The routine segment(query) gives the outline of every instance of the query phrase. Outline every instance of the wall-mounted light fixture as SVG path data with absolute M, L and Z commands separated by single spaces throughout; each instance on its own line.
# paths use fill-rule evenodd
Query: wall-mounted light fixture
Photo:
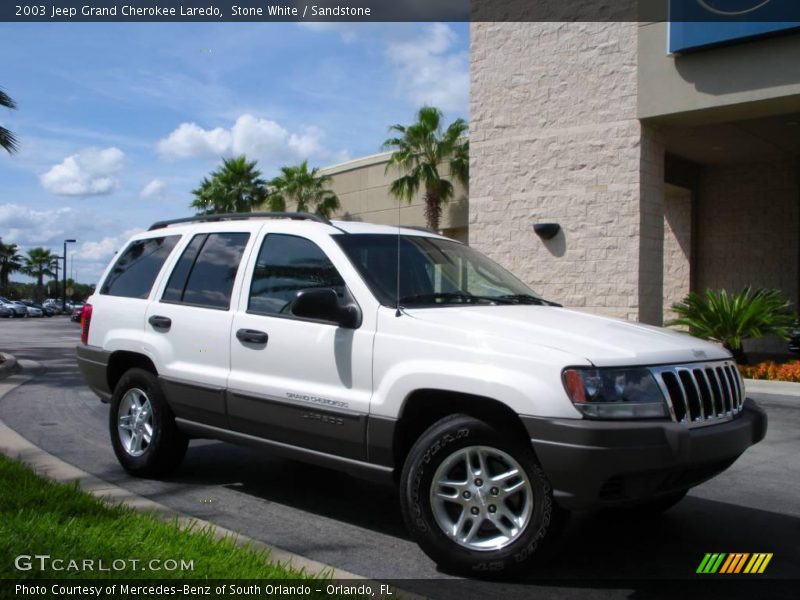
M 561 229 L 559 223 L 538 223 L 533 225 L 534 230 L 537 235 L 544 240 L 549 240 L 556 236 Z

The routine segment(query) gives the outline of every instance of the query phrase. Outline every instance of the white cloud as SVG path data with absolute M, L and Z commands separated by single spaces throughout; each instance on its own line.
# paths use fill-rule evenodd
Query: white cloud
M 262 170 L 307 159 L 326 161 L 336 160 L 347 153 L 333 152 L 326 148 L 322 142 L 325 133 L 317 127 L 307 127 L 295 132 L 290 131 L 275 121 L 256 117 L 251 114 L 244 114 L 238 117 L 230 129 L 218 128 L 206 130 L 193 123 L 183 123 L 165 138 L 157 142 L 157 150 L 163 157 L 171 159 L 229 156 L 245 154 L 249 159 L 257 159 L 261 164 Z
M 130 219 L 123 225 L 116 221 L 96 215 L 88 219 L 86 210 L 77 210 L 71 207 L 40 210 L 17 204 L 0 204 L 0 235 L 5 243 L 17 243 L 22 254 L 33 247 L 40 246 L 50 249 L 54 254 L 62 255 L 64 239 L 77 239 L 77 243 L 68 244 L 68 267 L 71 277 L 74 272 L 79 282 L 86 283 L 95 283 L 115 253 L 120 250 L 130 236 L 142 228 L 130 228 Z M 116 236 L 107 236 L 108 231 L 122 231 L 124 227 L 128 230 Z M 24 276 L 18 273 L 12 277 L 16 280 L 27 280 Z
M 231 144 L 231 133 L 223 128 L 216 128 L 212 130 L 205 130 L 194 123 L 183 123 L 167 137 L 157 142 L 157 151 L 163 156 L 171 158 L 217 157 L 230 151 Z
M 114 146 L 104 149 L 90 148 L 80 153 L 69 156 L 40 176 L 40 181 L 44 188 L 56 195 L 79 196 L 108 195 L 118 187 L 118 180 L 114 177 L 122 168 L 125 156 L 123 152 Z
M 159 199 L 164 197 L 164 192 L 166 185 L 164 181 L 158 178 L 155 178 L 145 185 L 141 191 L 139 196 L 143 199 Z
M 117 236 L 107 236 L 98 241 L 89 241 L 81 243 L 71 257 L 77 260 L 101 265 L 101 268 L 105 267 L 114 255 L 121 250 L 124 245 L 131 236 L 141 231 L 140 229 L 130 229 Z
M 451 27 L 442 23 L 432 23 L 421 34 L 413 38 L 388 44 L 387 55 L 394 66 L 398 88 L 408 95 L 409 99 L 417 105 L 428 104 L 446 110 L 466 112 L 468 104 L 469 88 L 469 60 L 467 52 L 453 50 L 458 42 L 458 37 Z

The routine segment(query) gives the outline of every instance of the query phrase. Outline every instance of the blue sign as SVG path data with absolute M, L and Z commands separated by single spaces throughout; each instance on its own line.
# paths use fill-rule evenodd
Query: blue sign
M 800 3 L 796 0 L 670 0 L 669 27 L 669 53 L 686 52 L 724 44 L 729 44 L 753 38 L 800 28 L 799 13 Z

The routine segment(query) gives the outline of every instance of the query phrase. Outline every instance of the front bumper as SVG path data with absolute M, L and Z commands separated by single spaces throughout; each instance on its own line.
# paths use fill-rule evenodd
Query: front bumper
M 620 422 L 522 417 L 537 456 L 553 487 L 555 499 L 563 508 L 574 509 L 630 504 L 689 488 L 709 479 L 727 468 L 748 448 L 764 438 L 767 427 L 767 415 L 753 400 L 747 399 L 740 414 L 730 422 L 692 429 L 678 423 L 663 421 Z

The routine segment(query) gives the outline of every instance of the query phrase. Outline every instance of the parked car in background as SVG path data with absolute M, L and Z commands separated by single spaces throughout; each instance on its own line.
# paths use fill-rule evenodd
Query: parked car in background
M 82 313 L 83 312 L 84 304 L 80 303 L 82 304 L 77 304 L 73 305 L 70 319 L 74 322 L 80 322 Z
M 0 304 L 10 309 L 13 313 L 14 317 L 27 317 L 28 315 L 27 307 L 17 302 L 8 299 L 4 297 L 0 297 Z
M 793 353 L 800 354 L 800 329 L 795 329 L 790 332 L 789 339 L 788 350 Z
M 30 300 L 22 300 L 21 303 L 27 307 L 29 317 L 41 317 L 45 316 L 45 310 L 42 305 L 36 303 Z M 47 316 L 53 316 L 51 315 L 46 315 Z
M 12 318 L 15 316 L 13 311 L 5 305 L 1 304 L 0 305 L 0 318 Z
M 42 317 L 42 312 L 37 309 L 33 309 L 21 301 L 12 301 L 12 303 L 18 306 L 23 308 L 25 311 L 25 316 L 30 317 Z
M 54 299 L 47 299 L 41 304 L 44 308 L 52 312 L 52 314 L 63 314 L 63 306 L 62 302 Z

